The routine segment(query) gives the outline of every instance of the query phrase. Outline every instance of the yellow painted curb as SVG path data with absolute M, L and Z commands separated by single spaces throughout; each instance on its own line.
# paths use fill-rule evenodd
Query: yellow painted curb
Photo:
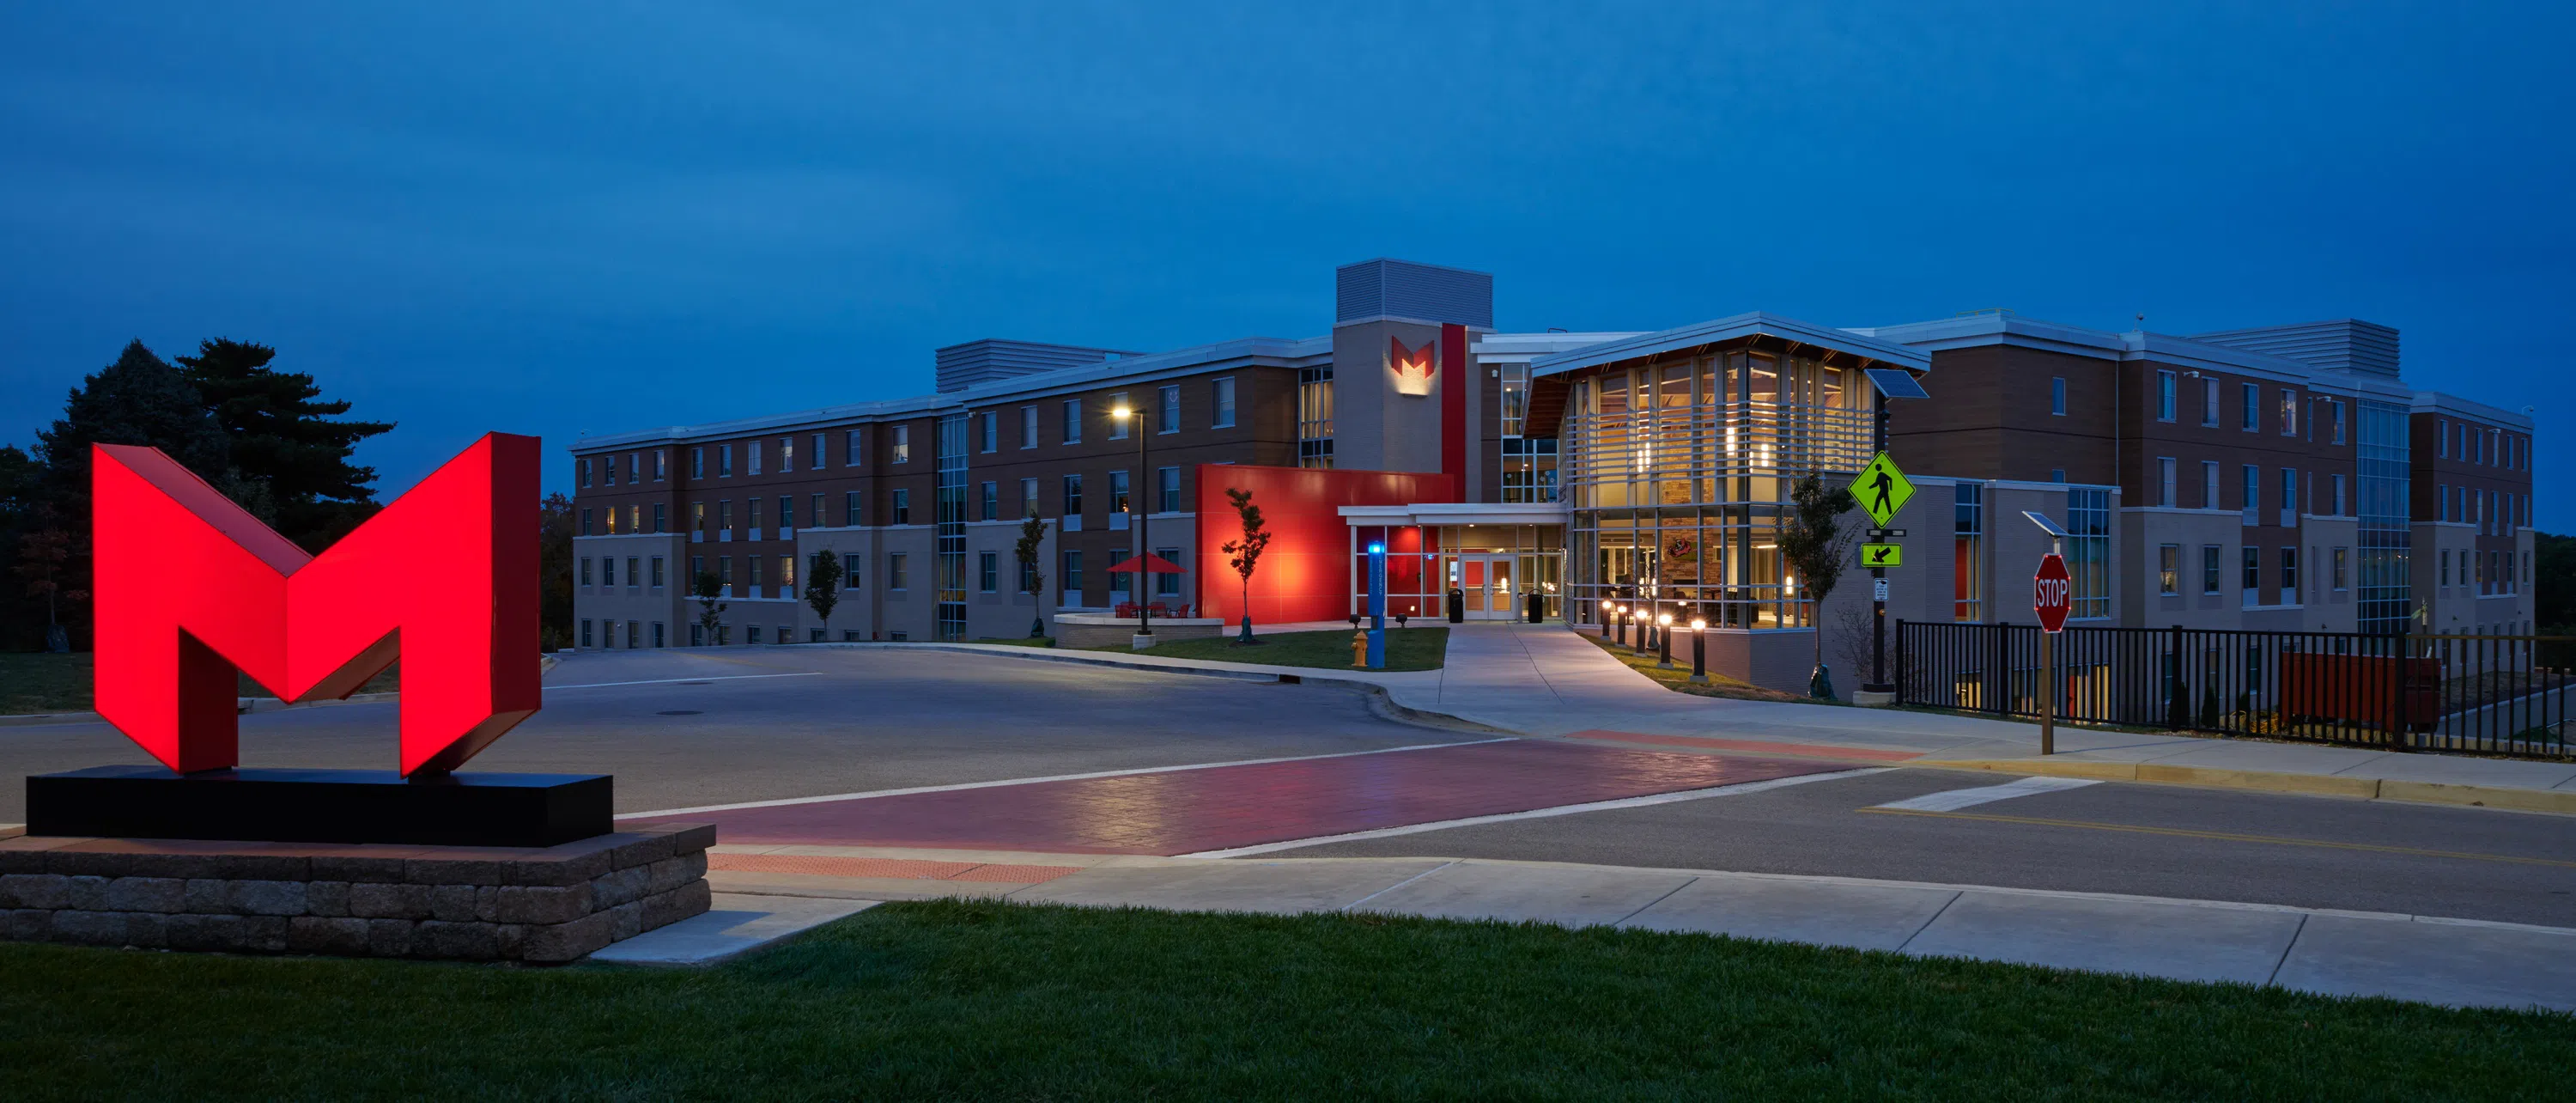
M 1999 771 L 2031 775 L 2070 777 L 2256 791 L 2301 793 L 2571 814 L 2576 814 L 2576 791 L 2526 789 L 2288 773 L 2098 761 L 2030 758 L 1998 760 L 1916 760 L 1908 766 Z
M 2495 787 L 2386 780 L 2381 783 L 2379 796 L 2384 799 L 2488 807 L 2515 810 L 2576 814 L 2576 792 L 2561 790 L 2526 790 Z

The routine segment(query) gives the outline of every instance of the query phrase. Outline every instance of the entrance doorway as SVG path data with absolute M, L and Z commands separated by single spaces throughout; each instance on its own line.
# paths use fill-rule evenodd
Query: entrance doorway
M 1512 554 L 1461 554 L 1451 560 L 1451 587 L 1462 592 L 1462 613 L 1465 620 L 1509 620 L 1519 616 L 1519 590 L 1516 586 L 1520 557 Z

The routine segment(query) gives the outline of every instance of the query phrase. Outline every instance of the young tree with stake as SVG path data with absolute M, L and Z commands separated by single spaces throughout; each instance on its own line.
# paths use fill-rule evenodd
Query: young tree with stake
M 711 645 L 724 642 L 721 637 L 721 616 L 730 606 L 720 600 L 723 594 L 723 583 L 714 572 L 700 570 L 692 580 L 691 592 L 700 604 L 698 622 L 702 628 L 702 638 Z
M 1242 586 L 1241 629 L 1236 645 L 1257 645 L 1249 612 L 1249 583 L 1257 569 L 1258 560 L 1269 544 L 1273 535 L 1264 529 L 1265 522 L 1260 507 L 1253 503 L 1253 492 L 1229 487 L 1226 493 L 1237 514 L 1241 529 L 1241 537 L 1223 545 L 1221 550 L 1230 557 L 1228 563 L 1240 577 Z
M 1033 504 L 1024 520 L 1022 531 L 1015 547 L 1015 559 L 1020 567 L 1022 591 L 1031 595 L 1034 611 L 1030 639 L 1037 639 L 1045 637 L 1042 599 L 1046 577 L 1037 570 L 1038 559 L 1046 533 L 1046 522 L 1037 515 Z
M 1840 525 L 1840 516 L 1858 505 L 1848 486 L 1826 487 L 1819 473 L 1812 471 L 1792 488 L 1792 509 L 1783 519 L 1778 545 L 1784 564 L 1795 573 L 1815 611 L 1815 661 L 1809 685 L 1811 697 L 1834 698 L 1829 670 L 1822 660 L 1822 608 L 1845 566 L 1852 534 Z
M 816 612 L 828 638 L 828 619 L 837 605 L 844 569 L 837 554 L 829 551 L 815 552 L 809 563 L 804 597 L 807 604 Z

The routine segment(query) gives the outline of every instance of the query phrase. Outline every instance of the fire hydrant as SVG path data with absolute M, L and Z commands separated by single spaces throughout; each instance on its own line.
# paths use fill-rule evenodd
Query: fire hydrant
M 1352 640 L 1353 658 L 1351 664 L 1353 668 L 1367 668 L 1368 635 L 1365 631 L 1355 632 Z

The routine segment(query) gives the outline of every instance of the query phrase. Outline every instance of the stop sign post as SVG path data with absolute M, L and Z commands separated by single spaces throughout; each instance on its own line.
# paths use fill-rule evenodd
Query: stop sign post
M 2054 551 L 2043 557 L 2034 577 L 2034 611 L 2043 630 L 2040 655 L 2042 696 L 2040 754 L 2053 755 L 2053 718 L 2055 697 L 2059 691 L 2053 659 L 2053 638 L 2062 631 L 2070 609 L 2071 579 L 2061 555 Z

